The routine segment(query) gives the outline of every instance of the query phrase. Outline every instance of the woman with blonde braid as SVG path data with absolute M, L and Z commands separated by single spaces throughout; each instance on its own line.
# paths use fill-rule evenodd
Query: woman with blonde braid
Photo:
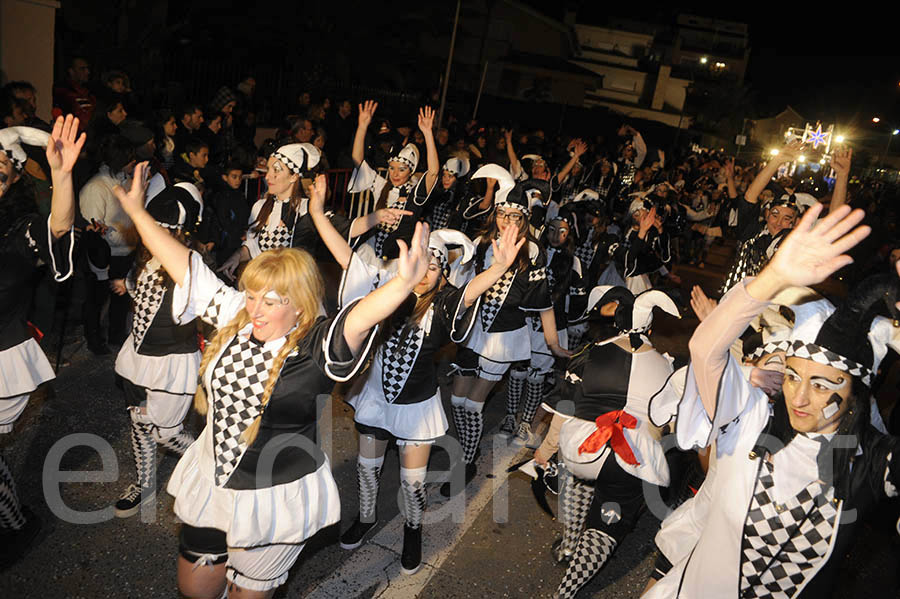
M 145 210 L 141 183 L 134 183 L 129 193 L 117 186 L 116 193 L 147 248 L 177 284 L 174 294 L 172 316 L 181 321 L 199 317 L 218 329 L 200 363 L 200 385 L 194 406 L 207 417 L 207 426 L 176 467 L 166 489 L 175 497 L 174 513 L 182 520 L 178 566 L 178 588 L 184 596 L 218 598 L 227 589 L 228 597 L 267 598 L 284 583 L 306 540 L 320 529 L 339 521 L 340 503 L 327 456 L 314 444 L 318 396 L 330 393 L 335 381 L 346 381 L 360 369 L 373 342 L 378 323 L 394 312 L 424 277 L 430 261 L 427 226 L 418 225 L 409 248 L 401 241 L 397 276 L 367 296 L 344 307 L 335 318 L 318 315 L 324 292 L 322 279 L 310 254 L 290 247 L 264 252 L 247 265 L 236 290 L 223 284 L 198 256 L 176 241 Z M 142 182 L 146 164 L 138 165 L 134 181 Z

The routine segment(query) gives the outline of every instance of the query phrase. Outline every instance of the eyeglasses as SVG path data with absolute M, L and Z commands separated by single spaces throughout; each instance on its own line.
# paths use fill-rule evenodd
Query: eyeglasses
M 522 213 L 514 212 L 507 212 L 498 210 L 496 213 L 497 220 L 505 219 L 513 223 L 518 223 L 522 221 L 523 217 Z

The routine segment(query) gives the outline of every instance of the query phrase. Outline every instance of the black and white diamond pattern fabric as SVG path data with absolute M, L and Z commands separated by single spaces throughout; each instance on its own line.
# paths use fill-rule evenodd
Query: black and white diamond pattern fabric
M 390 403 L 394 402 L 403 389 L 421 349 L 425 334 L 424 328 L 412 326 L 395 330 L 385 343 L 382 355 L 382 385 L 386 400 Z
M 557 596 L 561 599 L 570 599 L 576 596 L 579 590 L 601 569 L 612 553 L 616 546 L 616 541 L 608 535 L 596 529 L 586 529 L 581 535 L 575 553 L 570 562 L 565 575 L 557 591 Z
M 853 376 L 860 378 L 865 385 L 870 386 L 873 373 L 870 369 L 854 361 L 844 357 L 824 347 L 798 339 L 793 341 L 787 351 L 787 357 L 797 357 L 811 360 L 817 363 L 834 367 Z
M 431 226 L 432 230 L 442 229 L 447 227 L 454 202 L 450 199 L 445 201 L 434 208 L 431 219 Z
M 224 485 L 241 458 L 247 446 L 239 437 L 261 412 L 260 402 L 274 357 L 273 353 L 249 338 L 244 338 L 239 335 L 232 341 L 214 368 L 211 380 L 211 387 L 214 399 L 213 433 L 216 465 L 215 472 L 217 486 Z
M 784 504 L 775 503 L 772 496 L 774 485 L 772 474 L 773 466 L 766 460 L 760 472 L 744 527 L 741 561 L 741 597 L 779 599 L 792 597 L 807 575 L 827 553 L 835 522 L 837 511 L 833 500 L 834 492 L 833 487 L 823 494 L 820 483 L 814 482 Z
M 403 513 L 405 517 L 407 525 L 413 528 L 420 528 L 424 512 L 426 508 L 427 495 L 424 482 L 417 480 L 410 480 L 402 479 L 401 485 L 403 496 Z
M 559 469 L 560 488 L 559 497 L 559 504 L 560 518 L 564 527 L 563 538 L 559 549 L 565 556 L 573 555 L 580 536 L 583 531 L 594 493 L 594 484 L 577 477 L 561 463 Z
M 585 235 L 584 241 L 575 247 L 575 256 L 584 264 L 590 264 L 594 252 L 593 243 L 593 227 L 589 227 Z
M 267 226 L 259 232 L 258 239 L 258 243 L 259 247 L 262 252 L 266 251 L 290 246 L 291 242 L 291 232 L 283 223 L 279 223 L 275 228 L 270 230 Z
M 547 269 L 544 267 L 540 267 L 538 268 L 532 268 L 528 273 L 528 279 L 530 283 L 538 282 L 547 278 Z
M 17 530 L 22 528 L 25 524 L 26 520 L 22 512 L 16 490 L 16 486 L 10 468 L 1 454 L 0 457 L 0 530 Z
M 222 285 L 215 293 L 201 316 L 202 320 L 210 324 L 216 328 L 220 328 L 227 325 L 226 316 L 223 311 L 225 307 L 225 303 L 230 296 L 233 290 L 225 285 Z
M 770 342 L 756 347 L 752 353 L 747 358 L 748 360 L 753 361 L 758 360 L 761 356 L 783 351 L 787 351 L 792 343 L 788 339 L 776 342 Z
M 151 272 L 145 268 L 138 278 L 133 298 L 134 314 L 132 332 L 135 348 L 139 348 L 148 329 L 161 305 L 165 290 L 163 286 L 161 273 L 157 270 Z
M 484 293 L 481 311 L 482 326 L 485 332 L 489 330 L 501 308 L 511 288 L 516 272 L 514 269 L 508 269 L 500 279 L 496 282 Z

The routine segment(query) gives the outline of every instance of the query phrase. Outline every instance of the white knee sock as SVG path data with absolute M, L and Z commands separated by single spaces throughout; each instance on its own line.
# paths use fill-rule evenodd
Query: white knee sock
M 403 512 L 405 516 L 407 525 L 413 528 L 420 528 L 426 505 L 426 495 L 425 482 L 428 466 L 408 469 L 400 466 L 401 489 L 403 494 Z

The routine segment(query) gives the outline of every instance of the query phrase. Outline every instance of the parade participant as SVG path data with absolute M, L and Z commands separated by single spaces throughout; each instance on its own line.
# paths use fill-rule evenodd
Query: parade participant
M 632 201 L 628 211 L 631 226 L 625 234 L 621 243 L 613 244 L 609 250 L 615 261 L 627 288 L 637 295 L 653 286 L 648 275 L 659 270 L 671 261 L 670 236 L 664 229 L 662 217 L 658 213 L 657 207 L 641 197 Z
M 433 199 L 429 202 L 430 206 L 426 213 L 425 218 L 433 230 L 443 229 L 448 227 L 452 213 L 468 193 L 468 188 L 463 178 L 469 173 L 469 159 L 455 157 L 447 160 L 442 169 L 441 185 L 433 194 Z
M 611 314 L 618 334 L 612 338 L 594 341 L 568 363 L 562 397 L 575 405 L 559 404 L 556 413 L 560 464 L 561 505 L 565 506 L 564 537 L 552 547 L 556 561 L 569 561 L 567 571 L 556 592 L 559 597 L 571 597 L 598 572 L 634 525 L 644 505 L 643 482 L 668 487 L 669 473 L 658 431 L 649 420 L 648 405 L 651 397 L 662 389 L 673 370 L 671 358 L 656 352 L 648 338 L 655 306 L 674 316 L 679 314 L 674 302 L 660 290 L 647 291 L 635 297 L 624 287 L 597 286 L 591 292 L 586 309 L 592 321 Z M 548 449 L 541 447 L 540 455 L 547 455 Z M 549 436 L 545 443 L 554 444 L 554 439 Z
M 587 152 L 587 145 L 582 139 L 574 139 L 569 144 L 567 148 L 570 158 L 562 167 L 559 172 L 550 179 L 551 190 L 558 199 L 559 205 L 564 205 L 572 201 L 576 195 L 586 187 L 592 172 L 586 172 L 580 158 Z
M 456 354 L 451 404 L 454 423 L 463 449 L 466 485 L 476 474 L 475 458 L 484 428 L 483 407 L 489 393 L 513 363 L 531 359 L 529 326 L 526 321 L 526 312 L 539 312 L 547 346 L 553 355 L 563 357 L 570 354 L 560 346 L 546 272 L 546 259 L 528 231 L 528 183 L 515 183 L 509 172 L 494 163 L 483 167 L 474 173 L 473 178 L 491 177 L 497 180 L 499 189 L 495 194 L 495 210 L 484 231 L 476 240 L 476 257 L 467 276 L 472 277 L 490 268 L 497 259 L 492 243 L 510 227 L 517 229 L 517 241 L 526 239 L 514 262 L 484 295 L 472 333 Z M 451 496 L 450 482 L 441 487 L 442 495 Z
M 0 368 L 5 373 L 0 379 L 0 434 L 9 434 L 28 403 L 30 394 L 42 384 L 54 378 L 54 371 L 30 330 L 26 318 L 32 295 L 32 281 L 38 266 L 50 265 L 55 282 L 64 281 L 72 275 L 73 227 L 75 211 L 72 171 L 85 142 L 85 134 L 78 135 L 79 120 L 70 115 L 56 119 L 51 134 L 28 127 L 11 127 L 0 130 L 0 261 L 4 266 L 0 273 Z M 22 555 L 40 528 L 40 522 L 29 510 L 20 505 L 12 472 L 0 453 L 0 561 L 6 563 Z M 24 184 L 21 179 L 27 158 L 22 143 L 34 146 L 45 146 L 53 184 L 50 216 L 46 219 L 39 215 L 34 198 L 18 191 Z
M 133 298 L 134 318 L 131 332 L 120 350 L 116 360 L 115 371 L 121 377 L 128 402 L 133 456 L 137 475 L 137 483 L 131 483 L 114 506 L 116 517 L 125 518 L 136 514 L 144 503 L 156 497 L 156 461 L 157 445 L 181 456 L 194 440 L 194 436 L 184 430 L 183 423 L 197 387 L 197 378 L 200 356 L 196 324 L 192 320 L 177 324 L 173 315 L 174 282 L 144 246 L 139 246 L 135 265 L 126 279 L 113 281 L 113 291 L 120 295 L 127 293 Z M 194 195 L 184 187 L 191 183 L 180 183 L 161 192 L 148 202 L 146 209 L 156 222 L 185 246 L 202 209 L 198 202 L 199 192 Z
M 348 185 L 348 192 L 355 193 L 371 190 L 374 197 L 376 210 L 386 208 L 394 210 L 363 240 L 371 245 L 376 255 L 384 259 L 397 258 L 394 240 L 401 239 L 408 240 L 416 224 L 423 216 L 432 196 L 440 172 L 440 164 L 433 134 L 434 110 L 429 107 L 420 108 L 418 118 L 418 126 L 424 137 L 427 152 L 427 171 L 417 182 L 413 179 L 419 160 L 419 153 L 414 143 L 410 143 L 398 150 L 391 149 L 388 165 L 387 179 L 378 174 L 365 160 L 365 136 L 379 103 L 370 100 L 359 106 L 358 126 L 352 148 L 352 156 L 355 167 Z
M 452 277 L 448 246 L 457 245 L 463 249 L 462 259 L 455 267 L 465 265 L 474 256 L 474 244 L 458 231 L 445 229 L 431 232 L 429 248 L 432 257 L 428 273 L 414 290 L 415 295 L 383 325 L 372 363 L 361 387 L 351 392 L 347 400 L 356 412 L 354 418 L 359 435 L 358 480 L 359 514 L 341 538 L 341 546 L 346 549 L 358 548 L 377 523 L 376 503 L 382 466 L 388 442 L 394 438 L 400 450 L 400 474 L 405 521 L 401 568 L 406 575 L 416 572 L 421 564 L 422 517 L 426 504 L 425 481 L 431 444 L 446 433 L 447 424 L 437 380 L 435 354 L 446 342 L 463 342 L 473 326 L 480 296 L 502 276 L 515 259 L 525 239 L 516 240 L 516 231 L 510 226 L 501 238 L 493 243 L 496 259 L 494 265 L 458 289 L 447 283 Z M 397 260 L 383 261 L 376 257 L 370 246 L 363 244 L 354 252 L 322 213 L 326 183 L 322 177 L 317 181 L 311 209 L 323 239 L 346 271 L 341 290 L 343 302 L 364 294 L 392 279 L 398 267 Z
M 869 427 L 871 378 L 890 344 L 896 344 L 896 328 L 888 318 L 872 318 L 883 299 L 896 314 L 897 279 L 872 281 L 851 292 L 837 310 L 826 299 L 794 307 L 795 325 L 790 338 L 781 393 L 774 400 L 754 391 L 728 354 L 728 348 L 750 321 L 782 290 L 789 286 L 816 284 L 853 260 L 845 253 L 869 234 L 868 227 L 856 227 L 865 214 L 842 207 L 815 224 L 823 206 L 817 204 L 810 208 L 758 277 L 737 284 L 701 324 L 690 341 L 692 361 L 676 424 L 676 437 L 681 447 L 704 445 L 716 440 L 718 462 L 705 524 L 693 551 L 680 561 L 645 594 L 645 598 L 688 596 L 826 597 L 833 588 L 837 556 L 844 556 L 860 521 L 884 498 L 897 495 L 898 442 Z
M 401 240 L 397 276 L 367 296 L 347 306 L 333 319 L 319 315 L 325 287 L 313 260 L 306 251 L 288 248 L 265 252 L 246 265 L 237 290 L 222 283 L 200 259 L 155 222 L 145 209 L 143 188 L 138 181 L 127 193 L 119 186 L 115 193 L 135 224 L 145 246 L 177 284 L 172 304 L 173 317 L 178 325 L 198 317 L 217 329 L 202 358 L 195 407 L 206 416 L 207 424 L 197 441 L 188 449 L 176 467 L 166 489 L 175 497 L 174 512 L 184 523 L 181 530 L 178 581 L 180 593 L 193 597 L 220 597 L 227 587 L 228 596 L 269 597 L 284 583 L 306 540 L 320 529 L 339 521 L 339 499 L 327 456 L 314 444 L 318 396 L 330 393 L 335 380 L 346 381 L 361 369 L 373 344 L 378 325 L 401 305 L 425 275 L 429 264 L 427 226 L 418 225 L 410 249 Z M 147 165 L 140 164 L 137 173 L 142 174 Z
M 470 237 L 476 237 L 486 225 L 494 210 L 494 195 L 497 189 L 497 180 L 490 178 L 466 181 L 468 193 L 459 197 L 457 208 L 451 215 L 448 221 L 447 227 L 458 230 Z
M 585 310 L 587 295 L 584 285 L 580 260 L 573 254 L 575 234 L 576 219 L 572 211 L 564 208 L 548 225 L 542 244 L 546 249 L 547 260 L 546 273 L 560 345 L 563 349 L 570 350 L 575 349 L 568 344 L 567 329 L 570 320 L 581 316 Z M 545 384 L 549 382 L 551 387 L 555 356 L 546 345 L 541 319 L 530 314 L 527 318 L 530 328 L 531 352 L 530 363 L 525 367 L 510 369 L 507 385 L 507 414 L 501 422 L 498 434 L 505 437 L 514 436 L 513 444 L 535 446 L 540 441 L 531 428 L 543 419 L 536 417 L 544 394 Z M 521 419 L 517 426 L 516 419 L 523 386 L 526 398 Z
M 293 247 L 306 250 L 316 256 L 320 255 L 320 240 L 308 212 L 309 201 L 301 184 L 301 180 L 310 176 L 318 165 L 321 154 L 312 143 L 291 143 L 278 148 L 267 160 L 266 179 L 268 190 L 266 197 L 255 202 L 250 211 L 250 223 L 245 240 L 241 247 L 227 259 L 218 270 L 231 279 L 240 265 L 270 249 Z M 361 235 L 383 220 L 400 217 L 394 210 L 380 210 L 356 219 L 351 223 L 339 214 L 329 213 L 329 217 L 343 234 L 353 238 Z
M 796 161 L 804 150 L 804 144 L 796 140 L 788 143 L 770 160 L 754 179 L 743 196 L 739 199 L 734 178 L 732 160 L 725 164 L 725 173 L 729 196 L 736 204 L 738 240 L 740 244 L 736 257 L 720 289 L 724 293 L 745 277 L 757 275 L 776 251 L 808 205 L 794 193 L 785 193 L 778 187 L 775 191 L 776 195 L 764 207 L 759 203 L 760 196 L 770 185 L 772 178 L 784 163 Z M 844 202 L 839 196 L 835 204 L 835 209 Z M 849 164 L 842 177 L 846 180 L 849 175 Z M 843 184 L 844 191 L 842 195 L 846 195 L 846 184 Z M 761 215 L 764 222 L 759 225 Z

